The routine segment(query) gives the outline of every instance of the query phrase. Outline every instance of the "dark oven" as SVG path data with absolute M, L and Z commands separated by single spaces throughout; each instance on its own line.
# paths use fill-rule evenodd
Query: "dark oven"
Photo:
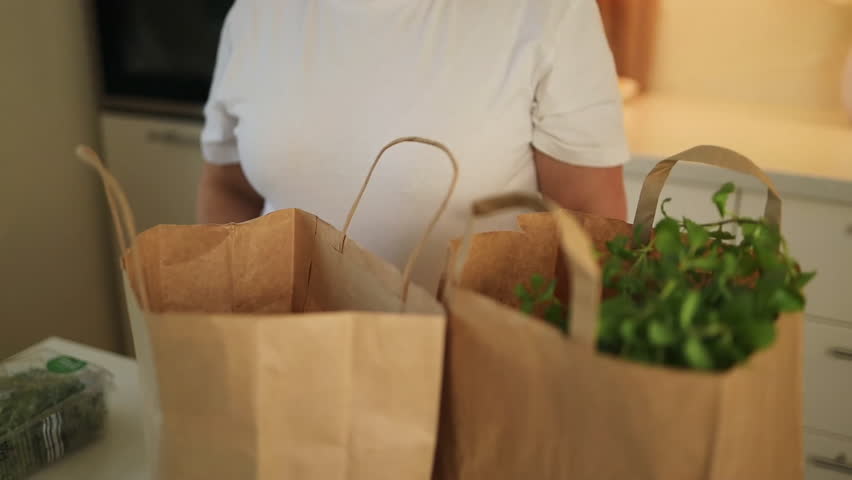
M 95 16 L 97 25 L 103 90 L 102 95 L 104 107 L 110 109 L 153 112 L 186 116 L 200 116 L 210 86 L 222 24 L 228 11 L 234 0 L 95 0 Z

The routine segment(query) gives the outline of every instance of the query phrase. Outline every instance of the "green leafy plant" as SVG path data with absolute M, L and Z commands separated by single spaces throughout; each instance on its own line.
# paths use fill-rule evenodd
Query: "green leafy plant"
M 714 223 L 700 224 L 686 218 L 677 220 L 666 213 L 667 198 L 660 206 L 664 217 L 654 228 L 651 242 L 642 242 L 642 232 L 635 226 L 632 239 L 622 235 L 606 243 L 606 252 L 601 252 L 603 285 L 610 294 L 602 301 L 599 327 L 598 350 L 641 362 L 704 370 L 724 370 L 743 362 L 752 354 L 773 344 L 776 334 L 775 320 L 780 313 L 802 311 L 806 302 L 801 290 L 814 276 L 814 272 L 802 272 L 797 262 L 790 257 L 787 246 L 777 227 L 764 220 L 729 215 L 727 204 L 735 185 L 726 182 L 711 198 L 722 219 Z M 739 239 L 724 226 L 734 226 L 741 234 Z

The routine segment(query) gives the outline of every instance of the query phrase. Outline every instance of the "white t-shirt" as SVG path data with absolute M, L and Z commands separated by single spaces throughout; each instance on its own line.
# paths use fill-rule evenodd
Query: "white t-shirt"
M 415 272 L 415 281 L 433 290 L 444 266 L 448 242 L 464 232 L 471 200 L 510 190 L 537 191 L 532 147 L 570 164 L 601 167 L 621 165 L 629 158 L 623 127 L 622 109 L 613 62 L 595 0 L 237 0 L 225 22 L 201 142 L 207 161 L 218 164 L 240 163 L 249 181 L 266 200 L 264 213 L 277 209 L 299 207 L 340 228 L 373 159 L 383 145 L 400 136 L 424 136 L 447 144 L 460 162 L 459 183 L 451 204 L 426 246 Z M 354 220 L 349 236 L 371 251 L 401 266 L 446 192 L 452 170 L 441 152 L 424 145 L 402 144 L 385 154 Z M 512 214 L 481 228 L 513 228 Z

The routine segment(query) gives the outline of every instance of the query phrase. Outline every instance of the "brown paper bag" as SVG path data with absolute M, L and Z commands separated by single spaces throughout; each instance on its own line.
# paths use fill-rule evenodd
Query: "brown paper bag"
M 445 297 L 449 313 L 446 369 L 435 479 L 484 479 L 705 480 L 802 479 L 802 356 L 800 315 L 782 315 L 779 319 L 776 344 L 752 357 L 746 364 L 725 372 L 709 373 L 643 365 L 595 351 L 600 286 L 599 268 L 592 255 L 592 244 L 607 241 L 630 225 L 587 215 L 574 221 L 563 211 L 520 216 L 521 232 L 493 232 L 477 235 L 462 250 Z M 559 246 L 564 250 L 571 278 L 571 330 L 569 336 L 516 310 L 513 288 L 534 273 L 558 277 Z M 643 189 L 636 220 L 650 226 L 660 191 L 671 167 L 680 159 L 721 166 L 758 176 L 769 188 L 766 218 L 777 223 L 780 219 L 780 198 L 769 180 L 750 161 L 730 151 L 714 147 L 698 147 L 663 161 L 649 174 Z M 510 205 L 535 203 L 531 198 L 503 197 L 474 204 L 475 215 L 482 216 Z
M 101 172 L 114 216 L 125 255 L 123 264 L 129 286 L 127 299 L 147 403 L 149 445 L 153 450 L 155 478 L 183 480 L 240 479 L 425 479 L 430 477 L 436 439 L 446 318 L 441 304 L 423 288 L 408 283 L 420 246 L 415 249 L 403 273 L 346 237 L 347 228 L 383 151 L 401 142 L 414 141 L 439 147 L 450 157 L 454 174 L 447 197 L 424 235 L 424 241 L 444 209 L 456 183 L 457 164 L 448 150 L 436 142 L 410 137 L 394 141 L 383 149 L 376 159 L 342 231 L 299 209 L 282 210 L 246 223 L 225 225 L 157 226 L 136 237 L 130 210 L 118 185 L 89 149 L 79 153 Z

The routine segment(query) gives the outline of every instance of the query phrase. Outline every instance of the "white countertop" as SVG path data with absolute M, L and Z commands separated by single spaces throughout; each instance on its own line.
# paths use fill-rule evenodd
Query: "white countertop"
M 103 436 L 95 443 L 73 453 L 33 475 L 30 480 L 147 480 L 148 476 L 144 453 L 144 440 L 140 414 L 142 408 L 137 366 L 132 359 L 58 338 L 51 337 L 27 349 L 48 348 L 103 367 L 113 374 L 115 387 L 107 396 L 108 413 Z
M 625 122 L 631 150 L 637 160 L 625 167 L 628 174 L 644 174 L 655 161 L 697 145 L 706 144 L 718 145 L 733 149 L 749 157 L 769 174 L 783 193 L 821 198 L 827 200 L 852 204 L 852 123 L 842 112 L 806 111 L 774 107 L 724 103 L 700 99 L 652 94 L 639 95 L 625 104 Z M 673 169 L 672 177 L 702 182 L 715 182 L 719 180 L 708 167 Z

